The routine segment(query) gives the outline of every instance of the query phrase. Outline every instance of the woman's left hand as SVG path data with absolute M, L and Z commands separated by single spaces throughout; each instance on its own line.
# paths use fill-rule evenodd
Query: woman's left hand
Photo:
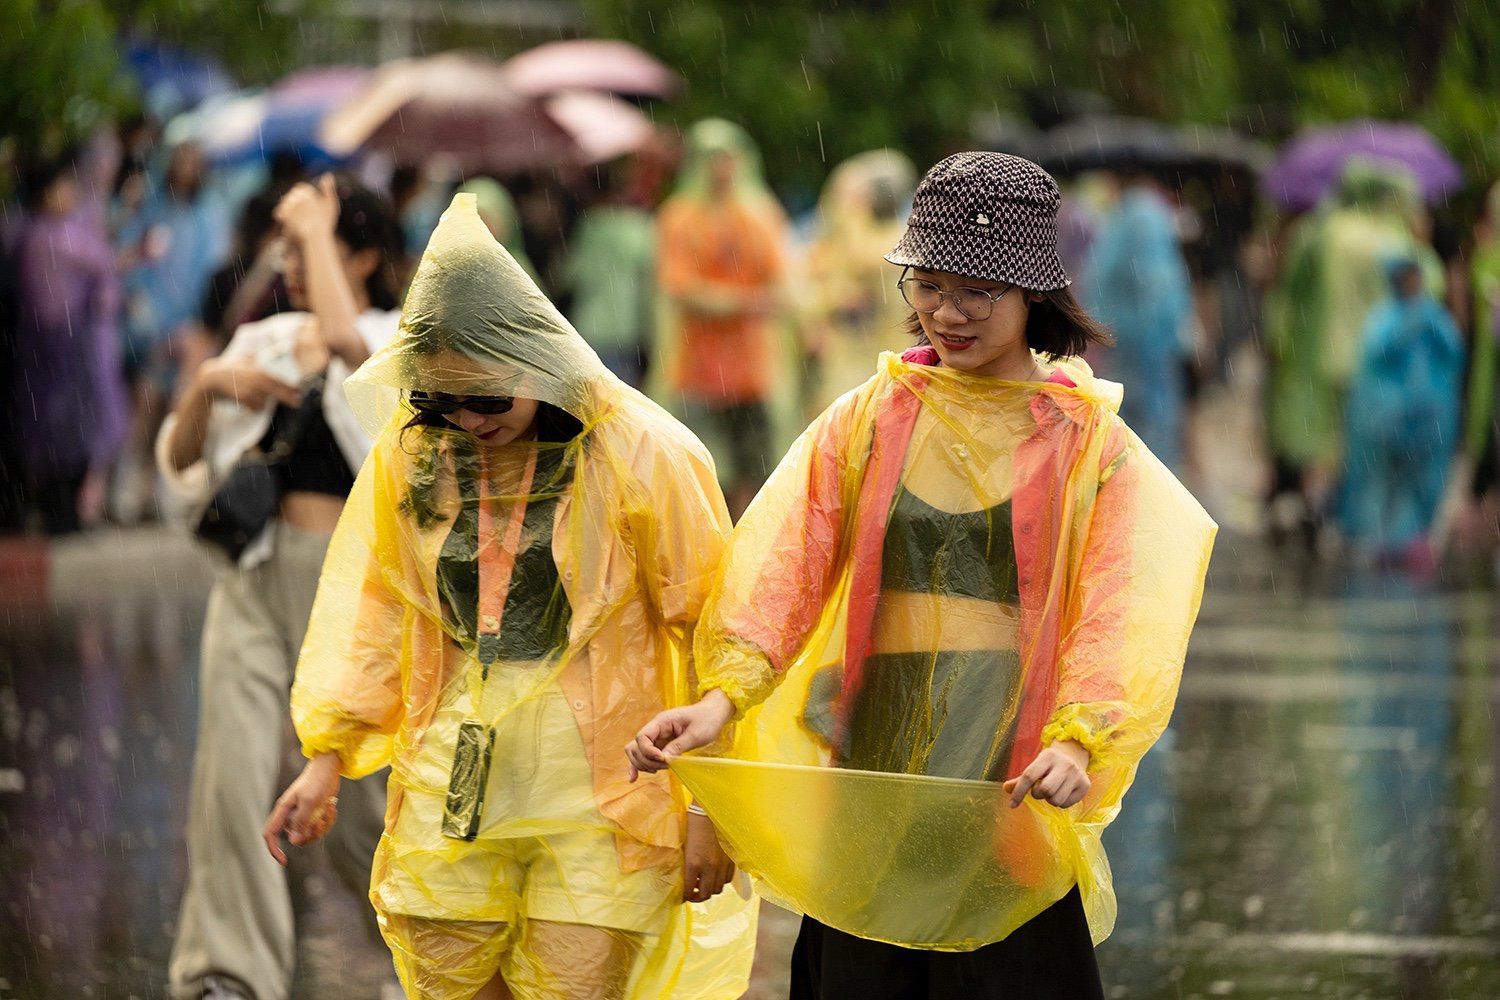
M 339 214 L 339 202 L 334 176 L 325 173 L 318 180 L 316 186 L 306 182 L 295 185 L 281 198 L 274 211 L 274 217 L 288 238 L 300 243 L 319 236 L 330 236 L 334 233 Z
M 1042 750 L 1021 775 L 1004 783 L 1003 788 L 1008 795 L 1010 808 L 1019 807 L 1029 792 L 1033 797 L 1061 808 L 1068 808 L 1082 800 L 1092 787 L 1087 772 L 1091 757 L 1088 750 L 1073 740 L 1060 740 Z
M 705 816 L 690 812 L 687 817 L 687 834 L 683 850 L 684 902 L 703 902 L 718 894 L 734 876 L 735 866 L 722 849 L 712 822 Z

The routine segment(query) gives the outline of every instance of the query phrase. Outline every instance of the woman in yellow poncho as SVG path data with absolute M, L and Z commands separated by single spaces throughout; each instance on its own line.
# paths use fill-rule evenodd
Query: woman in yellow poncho
M 696 633 L 700 702 L 659 714 L 626 749 L 633 768 L 649 773 L 670 765 L 716 822 L 728 850 L 766 895 L 806 915 L 793 961 L 793 997 L 1103 996 L 1091 947 L 1113 927 L 1114 901 L 1099 837 L 1169 716 L 1215 528 L 1204 512 L 1118 418 L 1119 388 L 1095 378 L 1075 356 L 1104 334 L 1073 301 L 1056 249 L 1057 184 L 1034 163 L 996 153 L 961 153 L 935 165 L 918 188 L 907 230 L 887 259 L 909 269 L 900 284 L 924 346 L 880 359 L 875 376 L 834 404 L 800 438 L 739 525 Z M 731 750 L 719 757 L 679 755 L 709 743 L 737 719 Z
M 472 195 L 460 194 L 444 215 L 413 280 L 397 341 L 371 358 L 347 384 L 356 410 L 381 429 L 329 549 L 292 693 L 293 718 L 309 763 L 267 821 L 266 844 L 281 861 L 283 831 L 295 845 L 318 839 L 335 819 L 337 783 L 391 765 L 386 826 L 375 860 L 371 895 L 402 982 L 414 999 L 736 997 L 744 990 L 753 949 L 755 909 L 737 893 L 717 894 L 731 873 L 705 818 L 685 815 L 686 799 L 667 781 L 632 786 L 616 748 L 658 710 L 685 700 L 689 641 L 729 524 L 711 462 L 701 444 L 658 407 L 617 381 L 484 227 Z

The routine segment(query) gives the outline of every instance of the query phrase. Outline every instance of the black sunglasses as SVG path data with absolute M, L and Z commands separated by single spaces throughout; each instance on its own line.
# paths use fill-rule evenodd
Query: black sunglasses
M 461 410 L 467 410 L 476 414 L 489 416 L 507 413 L 513 408 L 515 399 L 509 396 L 455 396 L 444 393 L 411 392 L 409 399 L 412 407 L 421 413 L 446 416 L 454 414 Z

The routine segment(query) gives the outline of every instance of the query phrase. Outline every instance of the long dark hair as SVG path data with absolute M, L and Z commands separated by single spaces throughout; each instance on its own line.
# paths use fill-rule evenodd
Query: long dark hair
M 1070 287 L 1038 292 L 1025 291 L 1018 286 L 1017 290 L 1028 296 L 1039 295 L 1041 300 L 1030 303 L 1025 330 L 1027 344 L 1033 350 L 1052 360 L 1082 355 L 1089 345 L 1113 346 L 1114 340 L 1107 328 L 1091 316 L 1077 300 Z M 921 346 L 929 343 L 916 312 L 912 310 L 905 322 L 905 328 Z
M 400 306 L 396 268 L 402 249 L 400 230 L 393 211 L 386 199 L 366 187 L 351 175 L 341 172 L 334 177 L 340 208 L 334 236 L 354 254 L 370 248 L 378 252 L 379 263 L 366 279 L 365 289 L 372 308 L 390 311 Z

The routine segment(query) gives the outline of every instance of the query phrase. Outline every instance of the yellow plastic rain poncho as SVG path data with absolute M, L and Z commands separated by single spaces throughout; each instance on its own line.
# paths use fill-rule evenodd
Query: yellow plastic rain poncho
M 459 195 L 444 215 L 420 264 L 403 311 L 400 338 L 367 362 L 348 383 L 351 402 L 379 433 L 330 545 L 291 700 L 304 753 L 336 752 L 348 778 L 392 766 L 386 829 L 375 859 L 371 896 L 410 996 L 466 999 L 500 970 L 517 997 L 736 997 L 747 982 L 754 941 L 754 906 L 731 890 L 702 906 L 680 903 L 685 797 L 667 780 L 628 782 L 621 748 L 653 713 L 687 698 L 690 638 L 727 533 L 728 518 L 710 460 L 700 443 L 655 405 L 616 379 L 483 226 L 472 195 Z M 420 421 L 402 394 L 411 391 L 513 396 L 542 401 L 537 439 L 491 448 L 438 420 Z
M 1118 418 L 1119 386 L 1095 379 L 1082 361 L 1061 362 L 1047 383 L 1006 382 L 938 368 L 935 350 L 881 355 L 876 376 L 829 408 L 799 439 L 738 527 L 695 637 L 701 689 L 721 688 L 744 714 L 724 755 L 680 757 L 671 765 L 714 819 L 727 848 L 767 897 L 845 932 L 910 947 L 963 951 L 1000 940 L 1079 884 L 1095 941 L 1110 933 L 1116 908 L 1099 834 L 1116 814 L 1139 760 L 1168 722 L 1216 525 Z M 1010 810 L 997 783 L 1019 774 L 1046 744 L 1074 739 L 1091 751 L 1092 792 L 1066 812 L 1032 799 Z

